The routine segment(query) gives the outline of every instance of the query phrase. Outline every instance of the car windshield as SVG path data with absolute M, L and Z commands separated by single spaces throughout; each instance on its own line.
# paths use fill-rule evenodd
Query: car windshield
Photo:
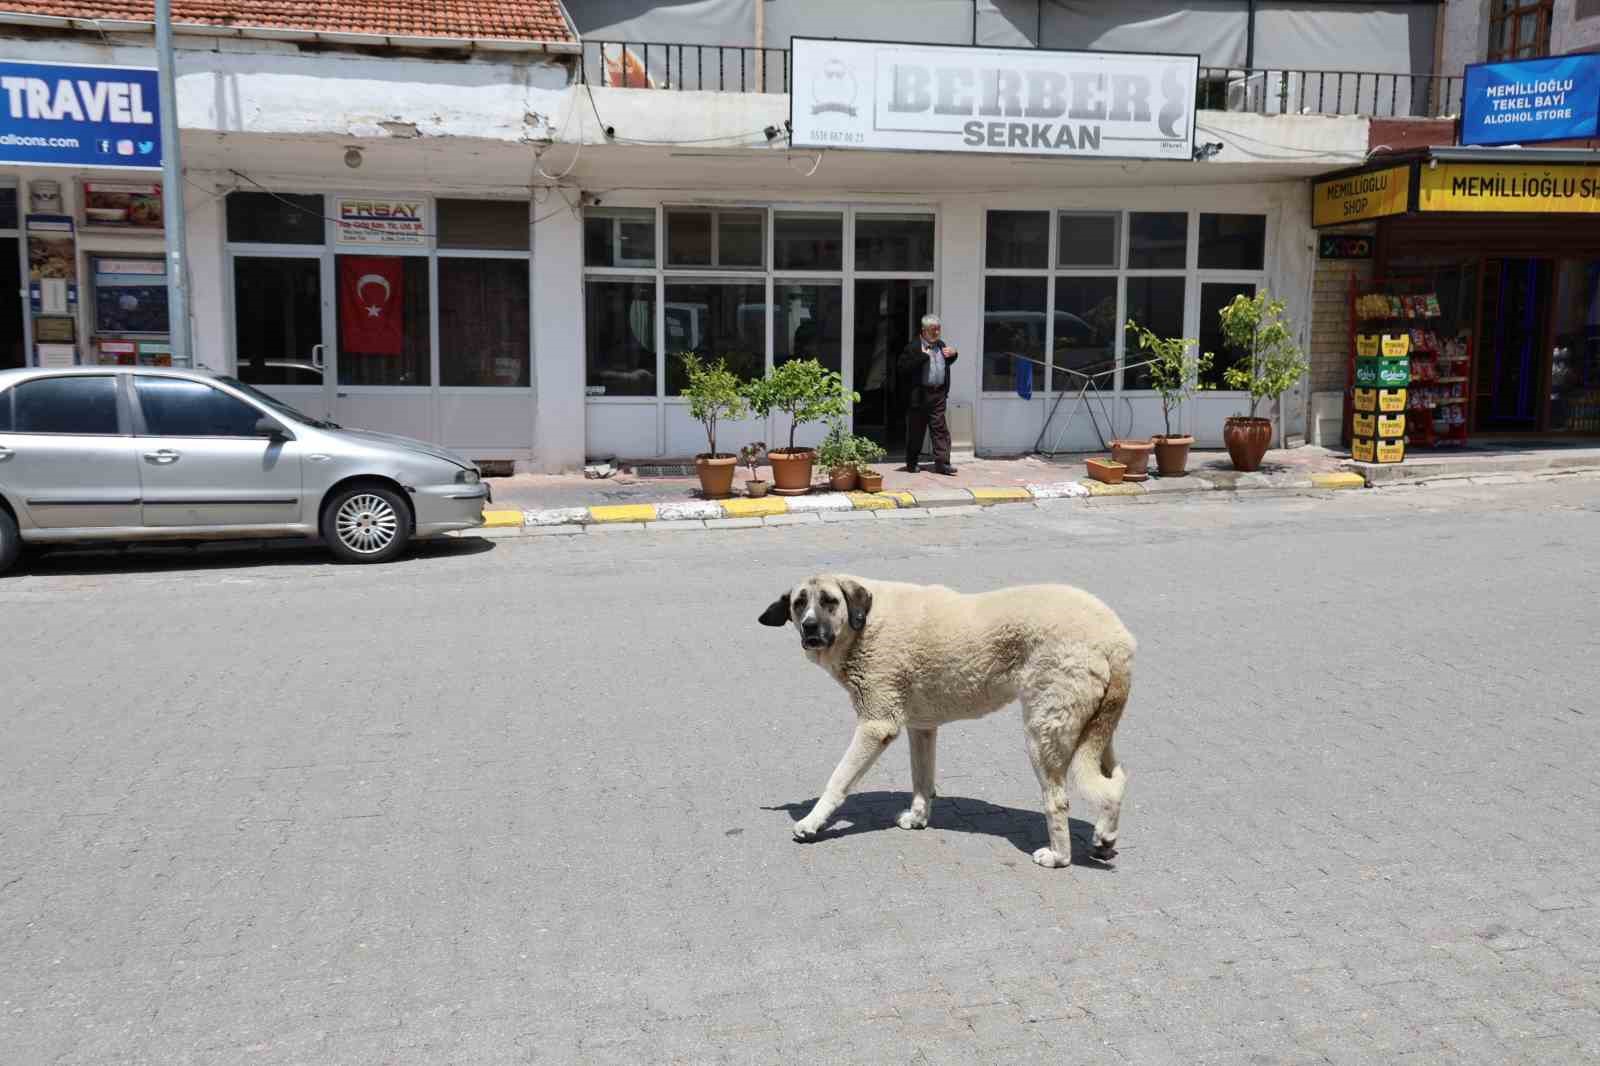
M 326 420 L 313 418 L 252 386 L 232 377 L 219 375 L 216 379 L 232 388 L 244 393 L 263 405 L 298 421 L 316 428 L 327 429 L 341 429 L 336 423 Z

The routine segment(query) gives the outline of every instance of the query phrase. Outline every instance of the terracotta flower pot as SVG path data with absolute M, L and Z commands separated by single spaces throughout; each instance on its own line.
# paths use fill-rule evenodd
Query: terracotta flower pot
M 1087 472 L 1092 479 L 1109 484 L 1119 484 L 1123 479 L 1125 468 L 1124 464 L 1109 459 L 1099 458 L 1086 459 Z
M 1245 473 L 1258 470 L 1271 441 L 1272 425 L 1270 419 L 1233 416 L 1225 420 L 1223 438 L 1235 469 Z
M 1159 477 L 1178 477 L 1185 476 L 1188 456 L 1194 441 L 1192 436 L 1158 436 L 1153 439 Z
M 738 459 L 733 455 L 712 455 L 707 453 L 696 456 L 695 462 L 702 493 L 706 498 L 717 499 L 730 496 Z
M 748 495 L 752 498 L 760 498 L 766 496 L 772 484 L 764 480 L 756 479 L 746 480 L 746 490 Z
M 856 488 L 858 478 L 857 473 L 853 468 L 847 467 L 830 471 L 830 487 L 836 491 L 850 491 Z
M 1147 479 L 1148 462 L 1155 445 L 1149 440 L 1112 440 L 1112 461 L 1122 463 L 1126 469 L 1122 479 L 1129 481 L 1142 481 Z
M 873 470 L 859 470 L 858 475 L 861 491 L 874 493 L 882 491 L 883 483 L 883 474 Z
M 768 459 L 773 471 L 773 492 L 782 495 L 802 495 L 810 491 L 815 452 L 810 449 L 777 449 L 768 451 Z

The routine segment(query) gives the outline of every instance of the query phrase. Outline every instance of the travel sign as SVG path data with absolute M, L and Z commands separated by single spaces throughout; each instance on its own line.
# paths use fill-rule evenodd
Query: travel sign
M 796 37 L 792 40 L 791 143 L 799 148 L 844 148 L 1097 158 L 1192 160 L 1198 57 L 1156 54 L 1003 49 L 884 43 Z
M 32 165 L 110 168 L 159 169 L 162 164 L 157 73 L 155 69 L 37 63 L 0 60 L 0 163 Z
M 1464 145 L 1489 146 L 1590 138 L 1600 133 L 1600 52 L 1504 63 L 1469 65 L 1466 69 L 1460 141 Z

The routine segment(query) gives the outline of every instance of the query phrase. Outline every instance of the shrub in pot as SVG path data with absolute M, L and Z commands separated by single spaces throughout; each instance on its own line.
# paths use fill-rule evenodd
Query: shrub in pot
M 1152 438 L 1159 476 L 1178 477 L 1186 473 L 1188 455 L 1194 441 L 1190 434 L 1174 434 L 1172 424 L 1183 403 L 1197 391 L 1208 388 L 1199 379 L 1212 366 L 1213 354 L 1198 351 L 1197 342 L 1191 338 L 1161 338 L 1130 318 L 1125 327 L 1136 336 L 1141 356 L 1150 361 L 1148 370 L 1152 386 L 1161 396 L 1164 432 Z
M 745 397 L 757 415 L 765 419 L 775 410 L 787 414 L 791 421 L 788 448 L 768 449 L 767 456 L 773 470 L 774 492 L 786 495 L 798 495 L 809 491 L 815 451 L 794 446 L 796 430 L 805 423 L 839 420 L 848 415 L 852 405 L 860 400 L 859 394 L 845 389 L 841 375 L 825 368 L 816 359 L 793 359 L 777 366 L 765 377 L 748 384 Z
M 739 453 L 739 458 L 746 466 L 749 472 L 749 476 L 746 482 L 746 490 L 749 497 L 758 498 L 766 495 L 770 487 L 770 483 L 758 477 L 758 461 L 766 447 L 765 443 L 758 441 L 742 446 Z
M 1225 385 L 1249 393 L 1250 401 L 1248 415 L 1228 417 L 1224 426 L 1224 441 L 1236 469 L 1247 472 L 1257 470 L 1271 442 L 1273 426 L 1271 419 L 1256 417 L 1261 399 L 1271 399 L 1281 420 L 1281 396 L 1299 380 L 1307 366 L 1302 351 L 1294 341 L 1288 321 L 1283 317 L 1284 303 L 1264 291 L 1250 298 L 1240 295 L 1220 311 L 1221 330 L 1228 343 L 1245 354 L 1245 359 L 1223 371 Z
M 719 421 L 726 419 L 739 419 L 747 413 L 748 405 L 737 376 L 728 369 L 724 360 L 707 365 L 695 353 L 681 353 L 677 356 L 688 380 L 682 394 L 689 402 L 691 415 L 702 424 L 707 436 L 708 451 L 694 457 L 702 493 L 706 498 L 722 498 L 730 496 L 737 460 L 734 454 L 718 452 L 716 438 Z
M 835 422 L 816 451 L 816 461 L 828 474 L 831 488 L 837 491 L 847 491 L 855 488 L 857 480 L 855 437 L 839 422 Z
M 883 474 L 872 468 L 870 464 L 881 461 L 888 454 L 879 444 L 868 437 L 855 437 L 856 444 L 854 465 L 860 487 L 863 491 L 877 492 L 882 490 Z

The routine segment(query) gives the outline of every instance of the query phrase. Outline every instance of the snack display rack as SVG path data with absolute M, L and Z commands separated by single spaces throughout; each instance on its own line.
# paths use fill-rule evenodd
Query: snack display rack
M 1396 462 L 1403 460 L 1405 448 L 1466 444 L 1470 419 L 1472 347 L 1470 330 L 1462 329 L 1453 337 L 1445 329 L 1437 293 L 1425 290 L 1424 278 L 1388 278 L 1350 284 L 1350 353 L 1345 411 L 1345 440 L 1362 461 Z M 1407 359 L 1402 381 L 1400 357 Z

